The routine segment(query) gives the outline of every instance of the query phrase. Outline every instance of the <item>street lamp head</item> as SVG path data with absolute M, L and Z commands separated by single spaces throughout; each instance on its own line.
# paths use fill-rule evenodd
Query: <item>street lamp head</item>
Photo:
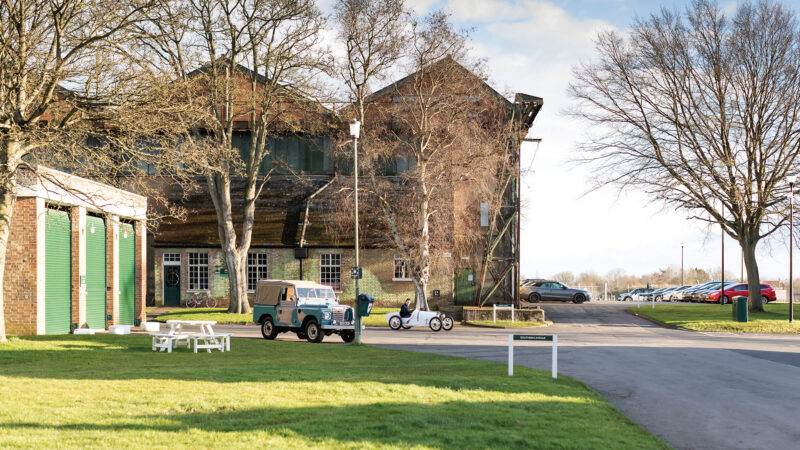
M 797 181 L 798 176 L 796 175 L 791 175 L 787 177 L 787 181 L 790 186 L 795 184 Z
M 361 123 L 359 121 L 354 119 L 354 120 L 350 121 L 349 124 L 350 133 L 350 137 L 354 139 L 358 139 L 360 136 L 360 127 Z

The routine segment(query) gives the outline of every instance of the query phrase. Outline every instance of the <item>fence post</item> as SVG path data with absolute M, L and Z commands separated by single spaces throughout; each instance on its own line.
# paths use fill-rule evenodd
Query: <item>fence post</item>
M 494 304 L 492 305 L 493 313 L 493 323 L 496 323 L 496 304 Z
M 514 323 L 515 319 L 514 312 L 514 308 L 512 304 L 511 311 L 511 320 L 512 324 Z
M 607 283 L 608 282 L 604 283 L 604 301 L 608 301 L 607 298 Z
M 557 335 L 553 335 L 552 356 L 552 378 L 555 379 L 557 378 L 557 356 L 558 348 L 557 350 L 558 344 Z

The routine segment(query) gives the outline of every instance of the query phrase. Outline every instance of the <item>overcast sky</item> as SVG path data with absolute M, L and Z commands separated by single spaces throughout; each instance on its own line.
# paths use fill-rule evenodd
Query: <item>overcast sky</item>
M 543 139 L 537 151 L 535 144 L 523 145 L 523 168 L 532 168 L 523 181 L 522 273 L 526 276 L 550 276 L 561 271 L 606 273 L 619 267 L 629 273 L 642 274 L 680 263 L 681 242 L 685 243 L 685 267 L 719 268 L 721 258 L 719 229 L 708 232 L 705 225 L 686 221 L 684 213 L 664 209 L 641 193 L 633 192 L 620 195 L 610 188 L 585 194 L 593 177 L 591 168 L 575 168 L 567 163 L 586 127 L 561 114 L 571 103 L 566 91 L 574 64 L 592 57 L 594 52 L 592 39 L 603 28 L 625 30 L 637 16 L 646 16 L 663 6 L 674 7 L 686 3 L 669 1 L 581 0 L 556 1 L 506 0 L 410 0 L 419 13 L 442 6 L 450 10 L 460 25 L 475 27 L 474 41 L 476 53 L 487 58 L 495 87 L 503 93 L 522 92 L 544 98 L 544 106 L 529 136 Z M 761 248 L 758 260 L 763 278 L 788 278 L 788 244 L 779 242 Z M 741 254 L 736 241 L 726 238 L 726 270 L 738 274 Z M 732 9 L 736 3 L 724 2 L 725 7 Z M 786 2 L 796 9 L 800 1 Z

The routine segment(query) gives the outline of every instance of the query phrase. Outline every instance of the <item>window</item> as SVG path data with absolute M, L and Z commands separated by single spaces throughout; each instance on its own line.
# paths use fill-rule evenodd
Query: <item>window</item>
M 189 253 L 189 263 L 188 267 L 189 271 L 189 290 L 209 290 L 208 280 L 209 278 L 208 263 L 208 253 Z
M 332 150 L 330 144 L 330 137 L 295 135 L 286 135 L 282 136 L 268 137 L 266 144 L 268 153 L 260 164 L 259 173 L 263 175 L 269 171 L 274 161 L 280 164 L 276 172 L 283 173 L 293 172 L 305 174 L 331 174 L 333 170 Z M 250 139 L 250 132 L 234 133 L 232 139 L 232 145 L 239 150 L 242 159 L 246 165 L 249 159 Z
M 486 202 L 481 202 L 480 205 L 480 226 L 483 227 L 488 227 L 489 225 L 489 204 Z
M 268 257 L 268 253 L 248 253 L 247 262 L 247 281 L 248 291 L 255 291 L 258 280 L 268 279 L 267 263 Z
M 335 253 L 324 254 L 324 253 L 320 255 L 320 283 L 331 287 L 336 291 L 341 291 L 341 254 Z
M 393 280 L 409 280 L 411 279 L 408 273 L 408 270 L 406 262 L 400 255 L 394 255 L 394 273 Z
M 164 254 L 163 255 L 163 261 L 165 265 L 180 265 L 181 258 L 179 253 L 166 253 Z

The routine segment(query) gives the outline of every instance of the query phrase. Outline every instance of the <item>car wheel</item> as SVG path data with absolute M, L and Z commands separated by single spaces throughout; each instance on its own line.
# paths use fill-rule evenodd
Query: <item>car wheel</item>
M 355 335 L 354 331 L 345 331 L 340 334 L 340 335 L 342 339 L 345 343 L 349 343 L 353 341 L 355 337 Z
M 392 330 L 398 330 L 401 328 L 402 322 L 401 318 L 398 316 L 392 316 L 389 320 L 389 325 Z
M 764 296 L 762 296 L 762 305 L 767 305 L 769 302 L 770 301 L 768 297 Z
M 271 340 L 275 338 L 277 334 L 277 329 L 274 324 L 272 317 L 267 316 L 261 323 L 261 328 L 262 336 L 266 339 Z
M 299 339 L 304 340 L 302 339 L 306 339 L 306 336 L 304 332 L 302 331 L 297 331 L 296 334 L 298 338 Z
M 585 300 L 585 296 L 581 294 L 579 294 L 575 296 L 573 300 L 573 303 L 578 304 L 582 304 Z
M 437 317 L 432 317 L 429 322 L 429 326 L 432 331 L 437 332 L 441 330 L 442 328 L 442 320 Z
M 532 293 L 529 297 L 529 301 L 532 303 L 538 303 L 541 301 L 541 297 L 540 294 L 536 293 Z
M 662 296 L 656 296 L 654 299 L 655 302 L 662 302 L 663 298 Z
M 722 297 L 721 295 L 719 302 L 723 305 L 728 304 L 730 301 L 727 296 L 723 295 Z
M 306 339 L 312 343 L 317 343 L 322 342 L 325 334 L 318 323 L 313 320 L 311 320 L 306 323 L 305 328 Z
M 628 296 L 624 298 L 623 301 L 631 301 L 633 300 L 632 297 Z
M 454 324 L 453 320 L 450 316 L 444 315 L 441 320 L 442 322 L 442 327 L 445 331 L 449 331 L 453 328 Z

